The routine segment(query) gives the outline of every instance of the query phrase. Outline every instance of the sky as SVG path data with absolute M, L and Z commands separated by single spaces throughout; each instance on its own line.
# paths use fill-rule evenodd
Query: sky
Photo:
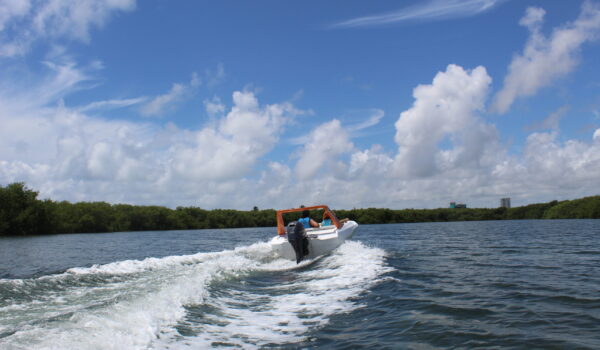
M 447 207 L 450 201 L 466 203 L 468 207 L 498 207 L 502 197 L 510 197 L 513 206 L 600 194 L 600 0 L 527 0 L 279 1 L 55 0 L 5 0 L 0 2 L 0 186 L 22 181 L 42 198 L 62 200 L 231 209 L 280 208 L 324 204 L 343 209 L 377 207 L 398 209 Z

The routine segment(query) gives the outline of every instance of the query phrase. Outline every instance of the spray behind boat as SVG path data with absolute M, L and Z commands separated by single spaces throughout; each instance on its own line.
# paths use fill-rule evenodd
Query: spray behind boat
M 304 226 L 301 222 L 297 221 L 292 221 L 287 225 L 286 229 L 286 233 L 288 241 L 292 246 L 294 250 L 296 255 L 296 259 L 297 263 L 301 262 L 309 253 L 308 246 L 309 243 Z

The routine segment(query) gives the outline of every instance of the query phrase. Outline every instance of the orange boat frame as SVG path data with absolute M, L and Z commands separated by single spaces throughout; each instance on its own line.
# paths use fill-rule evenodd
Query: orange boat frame
M 277 220 L 277 230 L 279 235 L 284 235 L 286 232 L 284 223 L 283 218 L 283 214 L 288 213 L 295 212 L 299 212 L 307 210 L 323 209 L 324 211 L 323 215 L 323 219 L 330 218 L 332 222 L 338 229 L 342 227 L 342 225 L 334 213 L 330 210 L 328 206 L 324 205 L 319 205 L 315 206 L 307 207 L 288 209 L 280 210 L 276 212 Z

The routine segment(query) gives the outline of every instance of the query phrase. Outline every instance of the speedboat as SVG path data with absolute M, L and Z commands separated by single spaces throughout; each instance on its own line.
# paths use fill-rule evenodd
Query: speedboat
M 270 241 L 273 251 L 280 257 L 290 260 L 294 260 L 298 263 L 304 259 L 312 259 L 327 254 L 338 247 L 347 239 L 351 238 L 358 224 L 354 221 L 344 219 L 341 222 L 330 209 L 325 205 L 281 210 L 277 211 L 277 227 L 278 235 Z M 285 226 L 284 221 L 283 214 L 306 211 L 307 210 L 323 210 L 323 224 L 318 227 L 305 227 L 300 221 L 291 221 Z

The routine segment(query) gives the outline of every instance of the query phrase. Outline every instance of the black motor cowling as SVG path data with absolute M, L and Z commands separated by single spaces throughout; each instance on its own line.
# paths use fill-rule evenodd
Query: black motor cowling
M 286 230 L 287 237 L 289 242 L 294 249 L 296 256 L 297 263 L 303 260 L 305 256 L 309 255 L 308 244 L 308 239 L 304 227 L 302 223 L 297 221 L 293 221 L 288 224 Z

